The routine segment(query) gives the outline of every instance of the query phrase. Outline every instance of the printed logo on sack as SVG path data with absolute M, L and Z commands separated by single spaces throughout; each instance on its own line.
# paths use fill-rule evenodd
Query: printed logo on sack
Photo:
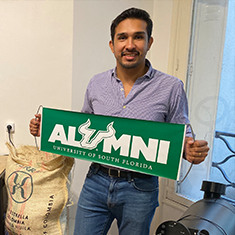
M 14 201 L 17 203 L 23 203 L 29 200 L 32 195 L 33 191 L 33 180 L 31 175 L 25 172 L 21 171 L 16 171 L 12 173 L 11 173 L 7 179 L 7 187 L 10 195 L 13 201 Z
M 115 151 L 120 150 L 120 155 L 137 159 L 139 158 L 139 153 L 141 152 L 146 160 L 150 162 L 156 162 L 157 157 L 157 163 L 167 164 L 170 141 L 167 141 L 149 138 L 148 147 L 140 136 L 133 136 L 125 134 L 121 135 L 118 140 L 115 136 L 116 131 L 113 126 L 114 122 L 109 123 L 107 126 L 106 131 L 98 131 L 93 138 L 91 138 L 97 130 L 94 129 L 90 129 L 91 122 L 89 118 L 85 123 L 81 124 L 78 128 L 78 132 L 80 133 L 82 137 L 80 141 L 75 140 L 76 131 L 76 127 L 72 126 L 68 126 L 68 133 L 67 138 L 65 133 L 64 126 L 60 124 L 56 124 L 48 140 L 50 142 L 60 141 L 62 145 L 67 145 L 80 148 L 92 150 L 96 148 L 101 141 L 103 141 L 103 153 L 111 153 L 112 146 Z

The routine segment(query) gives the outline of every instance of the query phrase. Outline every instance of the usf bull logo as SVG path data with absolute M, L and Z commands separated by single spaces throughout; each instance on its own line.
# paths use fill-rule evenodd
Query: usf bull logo
M 27 201 L 31 196 L 33 192 L 33 183 L 32 176 L 29 174 L 25 172 L 21 171 L 16 171 L 12 173 L 11 173 L 7 179 L 7 185 L 9 193 L 12 199 L 13 200 L 17 203 L 23 203 Z
M 107 125 L 106 130 L 100 130 L 90 129 L 91 122 L 89 118 L 87 121 L 79 126 L 77 130 L 82 136 L 81 140 L 75 140 L 76 130 L 76 126 L 68 126 L 68 135 L 65 134 L 64 126 L 60 124 L 56 124 L 48 140 L 50 142 L 60 141 L 61 144 L 90 150 L 95 149 L 103 140 L 103 152 L 111 154 L 112 149 L 116 152 L 119 148 L 121 156 L 129 157 L 134 159 L 138 159 L 141 152 L 146 160 L 150 162 L 155 162 L 163 164 L 167 164 L 168 154 L 170 145 L 170 141 L 161 140 L 149 138 L 147 145 L 140 136 L 133 136 L 125 134 L 121 135 L 119 139 L 115 138 L 116 131 L 113 126 L 115 122 L 111 122 Z M 93 136 L 96 131 L 96 133 L 94 137 L 91 136 Z

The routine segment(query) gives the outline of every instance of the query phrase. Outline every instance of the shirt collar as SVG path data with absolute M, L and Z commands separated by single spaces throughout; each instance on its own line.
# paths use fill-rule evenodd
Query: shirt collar
M 150 79 L 153 77 L 153 69 L 151 64 L 149 60 L 147 59 L 145 59 L 145 63 L 148 68 L 149 68 L 146 74 L 142 76 Z M 117 72 L 116 74 L 117 67 L 115 67 L 112 71 L 112 76 L 119 80 L 117 77 Z

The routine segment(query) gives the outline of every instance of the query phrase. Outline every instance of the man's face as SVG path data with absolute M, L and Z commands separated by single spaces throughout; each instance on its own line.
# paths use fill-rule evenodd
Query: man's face
M 141 64 L 145 64 L 145 57 L 147 52 L 150 48 L 153 41 L 152 37 L 148 42 L 148 37 L 146 28 L 147 24 L 145 21 L 137 19 L 126 19 L 119 23 L 115 30 L 114 40 L 109 42 L 110 47 L 116 59 L 118 64 L 125 68 L 129 69 L 134 68 Z

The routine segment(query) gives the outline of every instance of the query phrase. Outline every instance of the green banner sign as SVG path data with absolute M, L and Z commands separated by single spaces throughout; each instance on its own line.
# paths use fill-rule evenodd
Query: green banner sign
M 103 164 L 120 168 L 173 179 L 178 179 L 183 150 L 186 126 L 179 124 L 165 123 L 114 117 L 88 114 L 76 112 L 47 108 L 43 107 L 42 114 L 41 137 L 41 145 L 40 149 L 44 151 Z

